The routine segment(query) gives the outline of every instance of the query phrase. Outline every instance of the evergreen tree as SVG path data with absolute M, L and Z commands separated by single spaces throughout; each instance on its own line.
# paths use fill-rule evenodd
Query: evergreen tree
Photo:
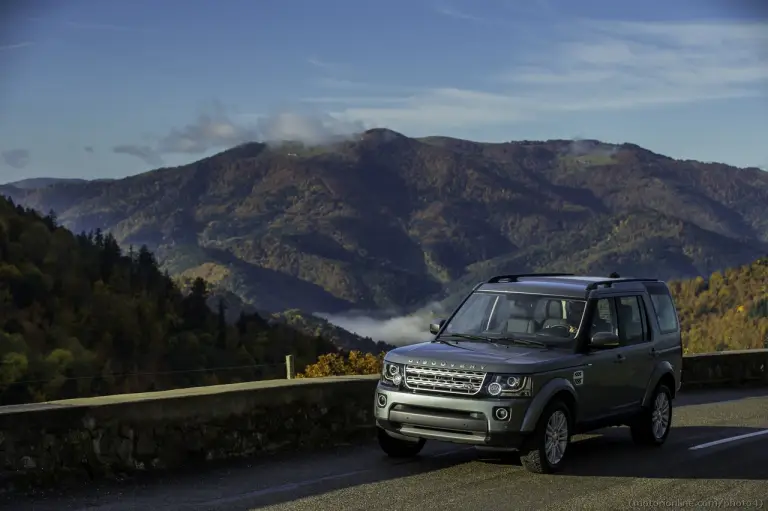
M 328 340 L 311 338 L 287 327 L 271 327 L 258 315 L 241 314 L 236 325 L 226 324 L 227 303 L 220 301 L 218 312 L 209 308 L 210 289 L 204 279 L 196 279 L 187 294 L 158 265 L 155 255 L 144 245 L 136 253 L 131 246 L 125 255 L 113 235 L 98 229 L 74 235 L 59 225 L 54 213 L 42 216 L 0 197 L 0 405 L 127 392 L 139 392 L 220 383 L 285 377 L 284 356 L 293 353 L 299 370 L 316 361 L 318 355 L 337 351 Z

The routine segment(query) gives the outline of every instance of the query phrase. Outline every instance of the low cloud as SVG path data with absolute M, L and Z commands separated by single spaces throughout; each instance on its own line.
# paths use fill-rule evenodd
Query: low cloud
M 610 157 L 615 155 L 619 149 L 618 145 L 605 143 L 595 140 L 583 139 L 580 137 L 573 137 L 567 151 L 567 155 L 578 157 L 588 155 L 593 156 L 599 156 Z
M 23 169 L 29 164 L 30 158 L 30 152 L 25 149 L 12 149 L 10 150 L 5 150 L 0 153 L 5 163 L 9 166 L 18 169 Z
M 328 114 L 285 111 L 265 116 L 242 115 L 235 117 L 228 114 L 223 107 L 217 105 L 209 111 L 201 114 L 192 122 L 182 127 L 173 129 L 159 138 L 158 142 L 153 145 L 122 144 L 113 148 L 113 152 L 135 156 L 149 165 L 162 165 L 164 155 L 176 154 L 193 155 L 202 155 L 211 151 L 227 149 L 248 142 L 263 142 L 268 143 L 299 142 L 309 146 L 321 145 L 351 138 L 365 130 L 363 122 L 340 120 Z
M 5 51 L 19 49 L 31 46 L 35 43 L 29 42 L 19 42 L 21 43 L 8 44 L 4 45 L 0 45 L 0 51 Z
M 258 131 L 261 141 L 272 143 L 277 143 L 289 141 L 298 141 L 308 145 L 321 145 L 347 139 L 365 130 L 363 123 L 359 121 L 345 121 L 337 119 L 330 115 L 326 114 L 305 115 L 291 112 L 286 112 L 263 118 L 258 125 Z
M 439 303 L 432 303 L 408 315 L 382 317 L 382 313 L 360 312 L 352 311 L 345 313 L 332 315 L 319 313 L 314 314 L 323 318 L 335 325 L 363 337 L 369 337 L 375 341 L 381 341 L 398 346 L 411 344 L 428 340 L 431 336 L 428 328 L 430 323 L 436 318 L 445 316 L 445 312 Z
M 84 149 L 84 151 L 90 154 L 93 154 L 94 152 L 94 148 L 91 146 L 85 146 Z
M 123 145 L 119 145 L 112 148 L 112 151 L 117 154 L 123 154 L 133 156 L 140 159 L 148 165 L 151 166 L 159 166 L 163 165 L 163 159 L 152 147 L 146 146 L 132 145 L 127 144 Z
M 225 111 L 223 107 L 217 106 L 210 112 L 200 114 L 196 120 L 178 129 L 173 129 L 159 140 L 157 147 L 158 153 L 202 154 L 212 149 L 231 147 L 243 143 L 257 140 L 258 132 L 252 127 L 236 123 Z

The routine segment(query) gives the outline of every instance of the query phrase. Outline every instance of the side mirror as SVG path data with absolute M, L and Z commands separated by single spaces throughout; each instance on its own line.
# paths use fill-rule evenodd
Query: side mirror
M 589 347 L 600 348 L 605 348 L 618 347 L 620 343 L 620 339 L 615 333 L 611 332 L 598 332 L 592 336 Z
M 429 326 L 429 330 L 431 334 L 436 335 L 445 322 L 444 318 L 435 323 L 431 323 Z

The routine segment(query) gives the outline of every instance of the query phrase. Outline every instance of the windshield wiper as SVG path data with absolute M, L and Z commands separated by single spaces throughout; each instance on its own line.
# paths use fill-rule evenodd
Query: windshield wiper
M 546 343 L 538 341 L 520 339 L 516 338 L 508 337 L 498 339 L 501 341 L 506 341 L 522 345 L 543 347 L 547 348 L 548 346 Z
M 480 341 L 494 343 L 497 341 L 489 337 L 482 336 L 470 334 L 456 333 L 447 333 L 444 337 L 455 337 L 463 339 Z M 440 341 L 444 339 L 436 339 L 436 341 Z

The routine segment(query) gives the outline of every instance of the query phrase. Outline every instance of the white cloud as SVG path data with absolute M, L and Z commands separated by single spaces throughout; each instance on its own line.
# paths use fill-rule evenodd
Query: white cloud
M 234 123 L 221 104 L 216 104 L 208 111 L 199 115 L 196 120 L 180 128 L 175 128 L 161 138 L 156 149 L 158 153 L 174 153 L 201 154 L 215 148 L 222 148 L 231 147 L 244 142 L 254 141 L 258 139 L 258 134 L 254 127 L 241 125 Z
M 0 45 L 0 51 L 4 51 L 23 48 L 30 46 L 34 45 L 33 44 L 32 42 L 22 42 L 20 43 L 10 44 L 4 45 Z
M 361 132 L 365 129 L 363 125 L 356 121 L 345 122 L 328 115 L 307 115 L 294 112 L 284 112 L 261 119 L 258 130 L 261 140 L 268 142 L 300 141 L 308 145 L 321 145 L 335 140 L 344 139 Z
M 522 50 L 523 55 L 512 60 L 506 69 L 497 71 L 487 90 L 473 90 L 439 87 L 404 93 L 379 94 L 374 97 L 350 97 L 342 106 L 340 98 L 326 98 L 326 103 L 336 106 L 332 114 L 339 118 L 360 120 L 405 131 L 428 131 L 522 121 L 560 112 L 618 110 L 737 98 L 764 96 L 768 90 L 768 60 L 765 50 L 768 46 L 768 23 L 709 21 L 683 23 L 577 20 L 556 29 L 557 39 L 533 41 Z M 483 19 L 442 8 L 443 15 L 477 22 Z M 315 102 L 322 102 L 324 98 L 311 98 Z
M 245 143 L 252 142 L 281 143 L 290 141 L 312 146 L 348 139 L 363 131 L 365 127 L 361 122 L 338 119 L 326 113 L 314 112 L 282 111 L 267 115 L 244 115 L 230 116 L 221 103 L 215 102 L 206 112 L 202 113 L 193 121 L 181 127 L 171 129 L 164 135 L 147 144 L 124 143 L 111 148 L 114 153 L 132 156 L 143 161 L 146 165 L 156 167 L 164 164 L 164 155 L 188 155 L 201 156 L 212 151 L 224 150 Z

